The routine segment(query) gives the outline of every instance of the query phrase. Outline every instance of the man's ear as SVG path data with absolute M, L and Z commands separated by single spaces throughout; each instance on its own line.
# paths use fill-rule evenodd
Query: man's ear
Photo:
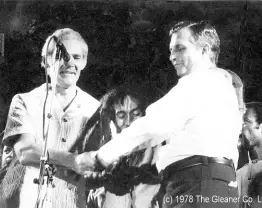
M 84 68 L 85 70 L 85 68 L 87 64 L 87 60 L 86 58 L 84 62 L 82 62 L 82 63 L 79 68 L 80 68 L 81 72 Z
M 261 132 L 262 135 L 262 123 L 258 125 L 260 126 L 258 127 L 260 132 Z
M 211 52 L 211 48 L 209 44 L 205 44 L 202 50 L 202 54 L 204 55 L 204 54 L 209 56 L 210 52 Z

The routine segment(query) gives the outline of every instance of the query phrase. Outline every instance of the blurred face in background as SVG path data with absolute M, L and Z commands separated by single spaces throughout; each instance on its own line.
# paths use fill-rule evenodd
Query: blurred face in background
M 2 161 L 2 167 L 5 166 L 9 165 L 11 162 L 13 158 L 13 149 L 10 147 L 4 146 L 3 150 Z
M 261 145 L 262 139 L 262 124 L 258 124 L 257 121 L 256 115 L 253 110 L 254 109 L 247 109 L 246 113 L 244 115 L 244 122 L 243 133 L 248 140 L 249 142 L 250 147 L 258 147 Z
M 119 133 L 125 128 L 129 127 L 133 121 L 143 116 L 143 110 L 142 110 L 140 101 L 128 95 L 124 98 L 123 102 L 119 101 L 120 102 L 115 103 L 114 107 L 115 113 L 115 124 L 117 128 L 117 133 Z

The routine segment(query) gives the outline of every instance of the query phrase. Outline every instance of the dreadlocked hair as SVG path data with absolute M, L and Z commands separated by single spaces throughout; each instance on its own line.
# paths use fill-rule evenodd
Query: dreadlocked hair
M 139 90 L 134 87 L 128 87 L 123 85 L 119 87 L 112 89 L 101 98 L 100 103 L 101 101 L 100 110 L 100 128 L 102 133 L 103 139 L 103 144 L 104 144 L 111 140 L 112 136 L 110 128 L 110 123 L 111 121 L 115 122 L 115 111 L 114 107 L 119 101 L 122 105 L 123 104 L 126 97 L 129 96 L 136 99 L 140 101 L 140 107 L 143 113 L 143 117 L 145 114 L 145 109 L 147 105 L 147 100 L 144 96 L 140 95 L 143 93 L 139 92 L 142 90 Z
M 82 132 L 78 140 L 74 144 L 70 150 L 70 152 L 75 152 L 80 153 L 90 151 L 95 151 L 112 139 L 112 135 L 110 127 L 110 123 L 115 120 L 115 114 L 114 105 L 119 102 L 122 104 L 127 96 L 130 96 L 139 100 L 141 104 L 140 107 L 144 113 L 146 108 L 148 104 L 147 99 L 143 96 L 141 96 L 141 91 L 133 87 L 120 86 L 112 89 L 107 92 L 100 100 L 100 105 L 96 111 L 86 123 L 85 128 Z M 135 152 L 134 155 L 140 155 L 139 152 Z

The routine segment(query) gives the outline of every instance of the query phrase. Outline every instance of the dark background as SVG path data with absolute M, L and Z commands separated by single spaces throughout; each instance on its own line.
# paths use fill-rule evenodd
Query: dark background
M 210 20 L 215 25 L 221 40 L 221 51 L 218 66 L 236 72 L 242 79 L 244 83 L 244 97 L 246 102 L 253 101 L 260 101 L 262 94 L 261 70 L 262 62 L 262 25 L 261 21 L 262 5 L 259 1 L 177 1 L 165 0 L 79 1 L 52 1 L 48 0 L 42 1 L 22 1 L 0 0 L 0 32 L 5 33 L 5 54 L 0 59 L 0 131 L 4 130 L 6 118 L 11 99 L 17 93 L 26 92 L 45 82 L 44 69 L 40 67 L 41 55 L 41 49 L 47 36 L 59 28 L 69 27 L 80 32 L 89 45 L 89 52 L 88 63 L 79 80 L 79 87 L 98 99 L 110 88 L 124 83 L 130 85 L 140 85 L 144 87 L 148 98 L 153 101 L 163 96 L 173 86 L 177 83 L 177 77 L 174 68 L 170 65 L 168 46 L 169 41 L 168 32 L 172 21 L 189 20 Z

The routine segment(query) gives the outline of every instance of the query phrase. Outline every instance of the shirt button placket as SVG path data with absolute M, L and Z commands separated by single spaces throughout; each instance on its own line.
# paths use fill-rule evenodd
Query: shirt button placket
M 69 120 L 65 117 L 63 117 L 62 120 L 62 124 L 63 128 L 61 129 L 65 129 L 64 128 L 65 123 Z M 62 142 L 66 142 L 66 138 L 62 137 L 61 140 Z M 61 133 L 64 134 L 64 132 Z

